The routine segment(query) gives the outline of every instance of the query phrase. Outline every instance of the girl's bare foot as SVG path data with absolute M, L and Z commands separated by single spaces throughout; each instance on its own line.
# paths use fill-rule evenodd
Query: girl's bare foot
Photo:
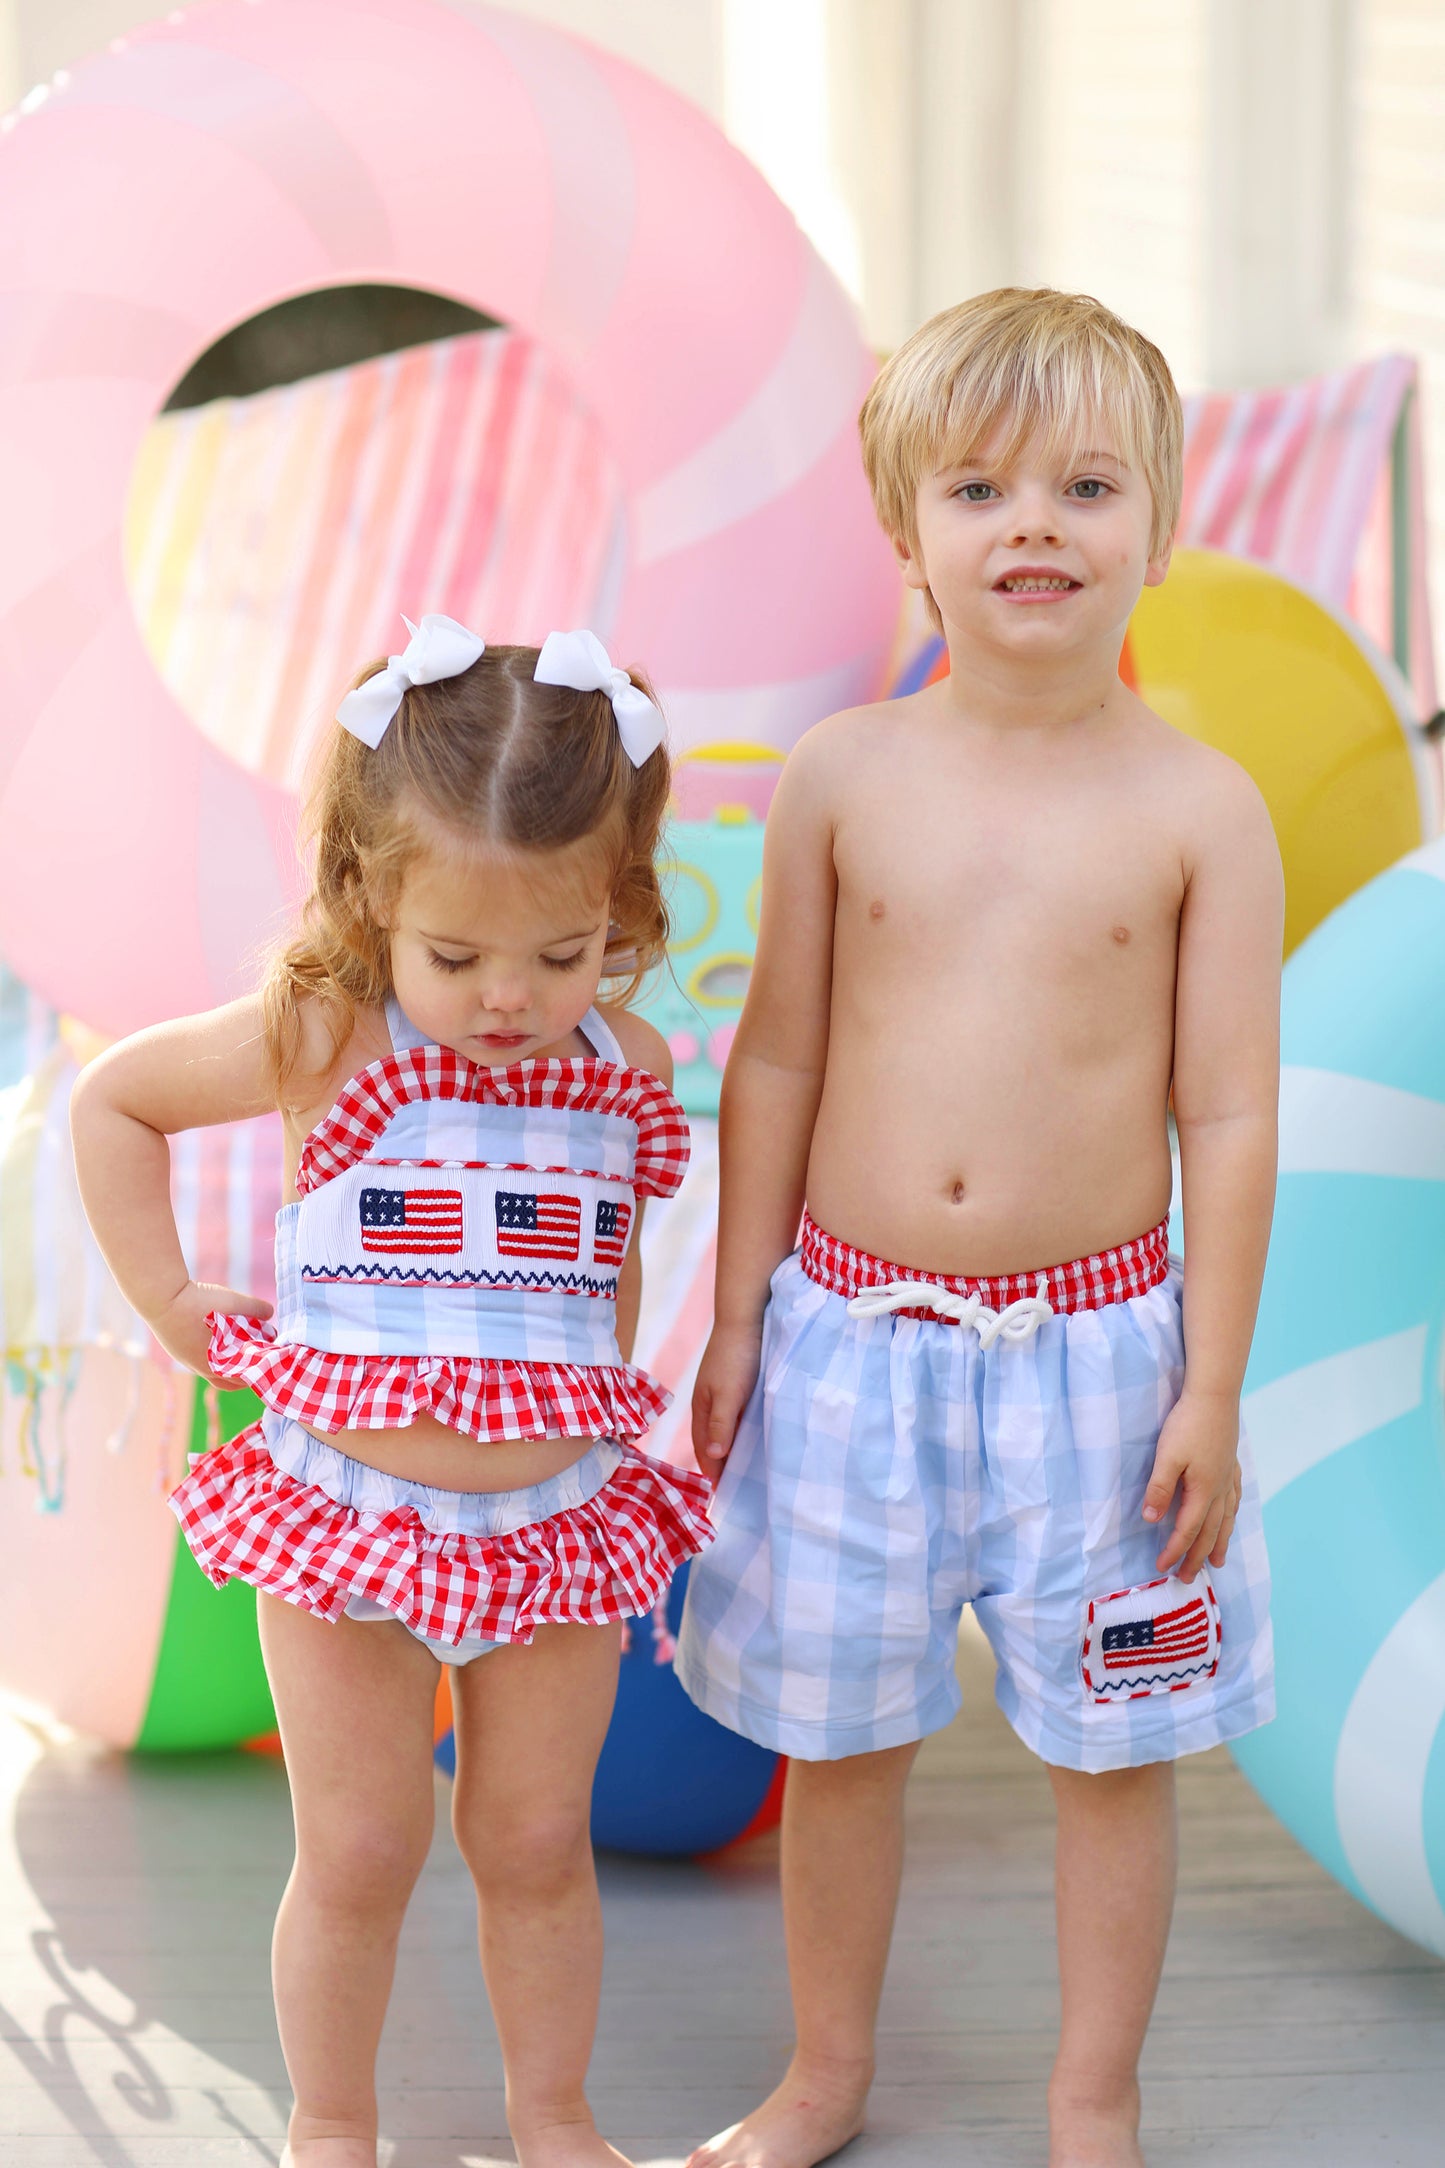
M 289 2141 L 282 2153 L 279 2168 L 376 2168 L 376 2141 L 347 2137 L 331 2136 Z
M 586 2107 L 577 2115 L 526 2125 L 513 2123 L 512 2134 L 520 2168 L 633 2168 L 630 2162 L 600 2136 Z
M 1049 2168 L 1146 2168 L 1138 2136 L 1140 2106 L 1138 2088 L 1135 2084 L 1119 2102 L 1069 2100 L 1051 2091 Z
M 780 2086 L 742 2122 L 698 2148 L 688 2157 L 687 2168 L 811 2168 L 832 2156 L 862 2131 L 872 2068 L 805 2068 L 796 2056 Z

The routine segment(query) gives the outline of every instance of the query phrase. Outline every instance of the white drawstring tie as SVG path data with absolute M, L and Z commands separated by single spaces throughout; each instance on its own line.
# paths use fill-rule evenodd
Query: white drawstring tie
M 855 1296 L 846 1304 L 849 1316 L 860 1318 L 889 1314 L 903 1309 L 928 1308 L 943 1318 L 976 1330 L 981 1349 L 986 1351 L 999 1339 L 1016 1344 L 1029 1340 L 1055 1312 L 1044 1295 L 1048 1274 L 1039 1274 L 1036 1295 L 1017 1299 L 998 1312 L 986 1305 L 978 1293 L 965 1297 L 929 1281 L 893 1281 Z

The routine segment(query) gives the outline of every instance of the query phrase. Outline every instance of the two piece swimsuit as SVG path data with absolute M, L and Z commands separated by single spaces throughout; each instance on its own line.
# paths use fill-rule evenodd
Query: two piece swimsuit
M 593 1057 L 528 1061 L 494 1070 L 423 1039 L 392 1002 L 387 1011 L 393 1051 L 354 1076 L 304 1144 L 294 1201 L 277 1214 L 275 1319 L 214 1316 L 209 1360 L 215 1375 L 253 1387 L 265 1405 L 261 1421 L 199 1458 L 170 1499 L 198 1563 L 217 1586 L 234 1576 L 327 1620 L 395 1618 L 449 1663 L 532 1637 L 542 1623 L 611 1623 L 653 1608 L 679 1565 L 709 1541 L 709 1488 L 700 1476 L 652 1461 L 635 1444 L 670 1398 L 650 1376 L 623 1361 L 616 1339 L 616 1293 L 640 1198 L 672 1195 L 686 1171 L 689 1132 L 681 1106 L 657 1079 L 628 1065 L 613 1034 L 594 1008 L 580 1026 Z M 578 1437 L 591 1448 L 560 1474 L 519 1492 L 456 1492 L 407 1481 L 349 1457 L 315 1433 L 404 1428 L 425 1414 L 479 1443 Z

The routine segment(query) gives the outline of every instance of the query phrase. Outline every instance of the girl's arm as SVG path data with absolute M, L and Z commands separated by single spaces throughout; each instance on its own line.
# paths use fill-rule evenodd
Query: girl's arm
M 243 1119 L 274 1110 L 277 1101 L 264 1049 L 259 1001 L 254 996 L 204 1015 L 154 1027 L 118 1043 L 82 1070 L 71 1099 L 71 1125 L 80 1195 L 101 1251 L 121 1292 L 171 1354 L 201 1374 L 208 1374 L 208 1310 L 265 1316 L 270 1305 L 226 1288 L 200 1287 L 189 1278 L 171 1207 L 169 1136 L 177 1131 Z
M 1222 1565 L 1232 1527 L 1240 1397 L 1263 1277 L 1275 1192 L 1279 1055 L 1279 1000 L 1284 894 L 1278 849 L 1263 801 L 1243 772 L 1221 764 L 1201 801 L 1201 830 L 1181 915 L 1173 1091 L 1180 1152 L 1186 1251 L 1184 1298 L 1186 1372 L 1183 1392 L 1161 1435 L 1145 1506 L 1145 1519 L 1162 1519 L 1178 1486 L 1183 1487 L 1174 1529 L 1158 1564 L 1191 1580 L 1206 1558 Z
M 614 1032 L 628 1064 L 656 1076 L 670 1090 L 674 1080 L 674 1060 L 669 1046 L 653 1025 L 629 1012 L 608 1007 L 602 1010 Z M 639 1196 L 618 1286 L 616 1330 L 619 1348 L 625 1362 L 632 1360 L 642 1293 L 640 1234 L 646 1199 Z
M 795 1247 L 803 1207 L 808 1156 L 823 1086 L 828 1039 L 836 894 L 831 807 L 832 738 L 824 725 L 803 739 L 788 760 L 770 808 L 766 833 L 759 941 L 745 1006 L 726 1066 L 720 1108 L 721 1187 L 714 1329 L 699 1371 L 693 1402 L 693 1439 L 699 1464 L 715 1472 L 731 1447 L 736 1427 L 756 1380 L 769 1282 L 776 1267 Z

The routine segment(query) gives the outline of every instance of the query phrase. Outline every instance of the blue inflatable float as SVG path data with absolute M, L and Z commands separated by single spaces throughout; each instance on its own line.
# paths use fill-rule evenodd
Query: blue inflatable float
M 1441 1403 L 1445 1316 L 1445 840 L 1412 854 L 1339 907 L 1298 950 L 1284 972 L 1280 1179 L 1275 1229 L 1243 1413 L 1255 1450 L 1273 1573 L 1279 1716 L 1234 1749 L 1238 1761 L 1270 1806 L 1323 1865 L 1398 1930 L 1445 1957 L 1445 1403 Z

